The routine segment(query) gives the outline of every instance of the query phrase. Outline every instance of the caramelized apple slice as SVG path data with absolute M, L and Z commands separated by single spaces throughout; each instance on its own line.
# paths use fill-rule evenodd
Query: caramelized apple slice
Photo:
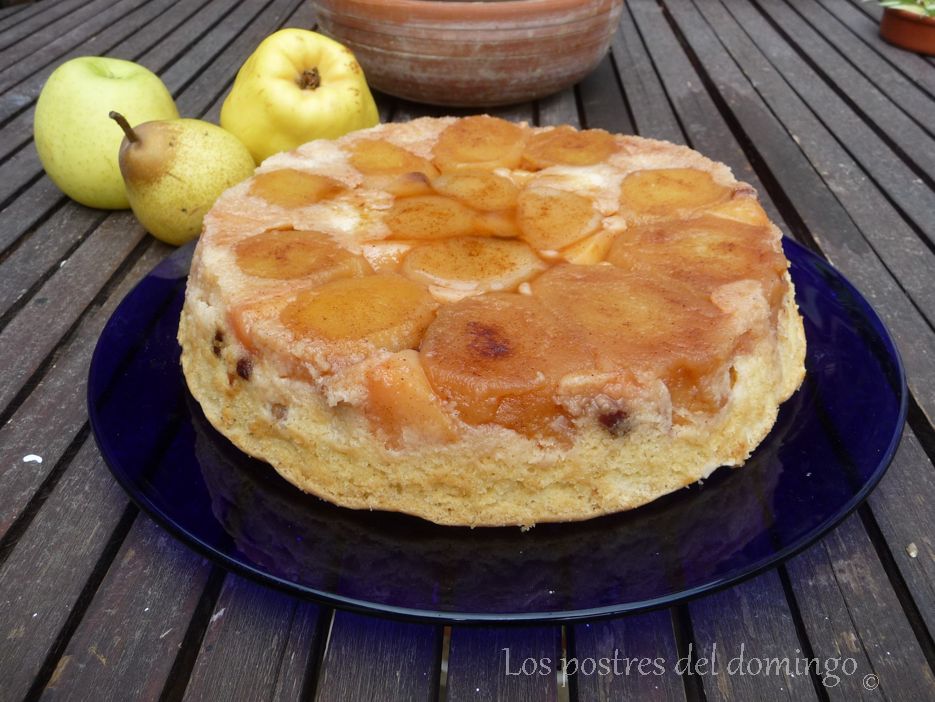
M 561 310 L 571 324 L 578 325 L 596 347 L 600 348 L 598 371 L 614 372 L 622 368 L 642 379 L 660 378 L 668 387 L 675 403 L 691 402 L 706 409 L 719 406 L 724 388 L 710 380 L 722 367 L 737 340 L 736 329 L 706 293 L 678 280 L 662 275 L 625 271 L 613 266 L 579 266 L 564 264 L 551 269 L 531 283 L 533 295 L 550 308 Z
M 262 198 L 272 204 L 289 209 L 307 206 L 333 197 L 346 190 L 344 184 L 332 178 L 295 169 L 285 168 L 259 174 L 253 177 L 250 184 L 249 194 Z
M 360 276 L 370 272 L 370 267 L 362 257 L 356 256 L 334 244 L 328 236 L 320 232 L 288 230 L 271 230 L 240 241 L 235 246 L 234 250 L 239 268 L 249 275 L 268 279 L 287 280 L 305 278 L 317 284 L 338 278 Z
M 727 219 L 705 216 L 698 218 L 675 222 L 668 222 L 631 228 L 617 238 L 607 256 L 607 260 L 623 270 L 637 271 L 651 269 L 673 278 L 687 282 L 706 294 L 710 294 L 719 286 L 736 280 L 751 279 L 759 281 L 763 286 L 765 296 L 773 307 L 779 304 L 785 289 L 784 278 L 786 262 L 771 231 L 765 227 L 755 227 Z
M 514 168 L 519 165 L 527 133 L 526 129 L 509 121 L 485 115 L 465 117 L 447 127 L 441 132 L 434 148 L 434 163 L 444 172 L 463 169 L 474 170 L 492 170 L 499 167 Z
M 423 172 L 411 172 L 398 175 L 374 175 L 365 177 L 363 186 L 385 191 L 398 198 L 429 195 L 434 192 L 428 177 Z
M 560 252 L 562 257 L 568 262 L 583 265 L 594 265 L 604 260 L 614 240 L 620 232 L 610 229 L 600 230 L 600 231 L 565 248 Z
M 439 194 L 452 197 L 478 210 L 488 211 L 506 210 L 515 207 L 519 191 L 512 181 L 504 177 L 488 172 L 458 172 L 445 174 L 435 179 L 431 184 Z
M 746 197 L 735 197 L 727 201 L 706 209 L 706 213 L 715 216 L 733 220 L 741 223 L 759 227 L 768 225 L 769 220 L 764 210 L 754 198 Z
M 587 339 L 572 332 L 536 298 L 513 293 L 491 293 L 481 296 L 468 298 L 442 308 L 426 332 L 420 351 L 427 378 L 442 398 L 453 403 L 464 421 L 474 424 L 496 422 L 529 436 L 541 434 L 546 427 L 554 428 L 564 415 L 552 397 L 560 377 L 577 368 L 588 367 L 593 361 Z
M 525 189 L 520 195 L 518 200 L 517 221 L 523 239 L 539 250 L 557 250 L 569 245 L 595 232 L 600 225 L 601 217 L 590 199 L 576 193 L 545 187 Z
M 376 272 L 393 272 L 398 270 L 403 259 L 417 242 L 410 242 L 394 240 L 379 240 L 381 241 L 366 242 L 360 245 L 361 254 Z
M 395 201 L 385 220 L 393 236 L 400 238 L 425 239 L 434 239 L 469 234 L 474 229 L 474 212 L 456 200 L 438 195 L 427 195 L 399 199 Z
M 495 290 L 502 291 L 515 289 L 521 282 L 529 279 L 546 267 L 529 246 L 521 241 L 478 237 L 456 237 L 433 242 L 416 248 L 408 254 L 403 263 L 402 270 L 407 276 L 430 285 L 445 287 L 462 294 L 455 297 Z
M 621 186 L 621 204 L 629 209 L 638 213 L 653 215 L 665 215 L 672 214 L 681 209 L 695 209 L 711 205 L 727 199 L 731 192 L 727 187 L 717 184 L 708 172 L 689 168 L 643 170 L 634 172 L 625 177 Z
M 519 237 L 521 233 L 518 224 L 515 210 L 506 210 L 502 211 L 479 212 L 475 219 L 474 226 L 477 234 L 488 235 L 501 238 L 514 238 Z
M 430 178 L 437 176 L 438 172 L 431 162 L 410 152 L 403 148 L 385 140 L 362 139 L 355 142 L 350 148 L 350 163 L 359 171 L 366 176 L 370 175 L 395 176 L 416 172 L 422 173 Z
M 454 420 L 447 412 L 426 378 L 418 352 L 413 350 L 404 350 L 394 354 L 387 360 L 371 370 L 367 376 L 367 396 L 365 412 L 372 427 L 384 436 L 389 447 L 398 449 L 411 445 L 435 445 L 448 443 L 457 439 L 457 430 Z
M 601 348 L 607 350 L 623 344 L 628 350 L 637 347 L 649 349 L 666 341 L 667 336 L 691 320 L 690 316 L 673 309 L 679 293 L 686 292 L 683 285 L 669 295 L 662 284 L 650 277 L 618 269 L 612 266 L 582 266 L 561 264 L 552 268 L 532 283 L 532 293 L 551 309 L 560 310 L 599 339 Z M 688 291 L 683 296 L 689 302 L 701 295 Z
M 613 136 L 604 130 L 594 129 L 579 131 L 567 125 L 563 125 L 550 130 L 537 133 L 530 137 L 524 149 L 522 163 L 524 169 L 531 170 L 538 170 L 556 165 L 585 166 L 602 162 L 617 149 Z
M 280 321 L 299 339 L 342 341 L 366 340 L 378 347 L 394 351 L 417 347 L 423 331 L 432 320 L 437 305 L 425 287 L 400 275 L 388 273 L 332 281 L 314 289 L 300 292 L 280 313 Z

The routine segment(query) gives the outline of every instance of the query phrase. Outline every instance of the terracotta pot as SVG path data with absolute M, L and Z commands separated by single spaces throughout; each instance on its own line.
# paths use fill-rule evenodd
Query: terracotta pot
M 895 8 L 886 8 L 883 15 L 880 26 L 880 36 L 888 42 L 908 50 L 929 55 L 935 55 L 935 18 L 922 16 Z
M 449 106 L 493 106 L 521 102 L 551 94 L 579 81 L 595 67 L 605 55 L 622 11 L 623 0 L 501 0 L 482 2 L 465 2 L 442 0 L 316 0 L 320 30 L 351 48 L 363 67 L 370 85 L 383 92 L 420 102 Z

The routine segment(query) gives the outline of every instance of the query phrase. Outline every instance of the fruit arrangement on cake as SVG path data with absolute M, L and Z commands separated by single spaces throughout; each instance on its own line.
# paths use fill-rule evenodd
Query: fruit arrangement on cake
M 780 405 L 803 381 L 805 341 L 778 229 L 767 218 L 750 186 L 736 181 L 728 168 L 684 147 L 658 141 L 562 126 L 536 128 L 483 115 L 463 118 L 426 118 L 353 132 L 335 140 L 317 140 L 265 160 L 254 177 L 226 191 L 209 211 L 195 252 L 179 332 L 185 378 L 209 421 L 243 451 L 263 459 L 297 487 L 345 507 L 400 511 L 443 524 L 479 526 L 579 520 L 636 507 L 709 475 L 720 465 L 740 466 L 771 429 Z

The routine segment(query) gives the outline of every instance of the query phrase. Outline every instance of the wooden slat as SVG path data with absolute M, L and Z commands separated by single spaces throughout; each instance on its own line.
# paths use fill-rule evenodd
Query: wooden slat
M 392 121 L 392 116 L 395 110 L 395 99 L 391 96 L 372 89 L 371 91 L 377 106 L 379 119 L 380 123 Z M 312 21 L 314 22 L 314 17 L 311 17 Z
M 41 171 L 35 148 L 21 148 L 31 138 L 34 109 L 30 108 L 19 114 L 5 126 L 0 135 L 0 153 L 4 159 L 0 177 L 2 184 L 0 188 L 0 202 Z M 68 58 L 86 53 L 102 54 L 122 38 L 135 31 L 144 28 L 170 7 L 172 0 L 154 0 L 132 11 L 112 25 L 105 28 L 80 48 L 33 73 L 30 81 L 36 91 L 36 96 L 50 73 Z M 22 93 L 17 91 L 15 101 L 8 109 L 17 111 L 33 102 Z M 4 102 L 12 94 L 8 93 L 1 98 Z
M 91 0 L 91 2 L 76 4 L 72 3 L 71 10 L 56 18 L 50 17 L 47 21 L 45 14 L 28 24 L 27 30 L 0 50 L 0 75 L 4 74 L 9 67 L 24 59 L 34 56 L 38 50 L 49 44 L 54 40 L 74 31 L 90 20 L 107 5 L 100 0 Z M 46 62 L 59 54 L 51 52 L 45 58 Z M 83 36 L 90 36 L 90 31 Z
M 542 99 L 537 102 L 538 126 L 551 126 L 565 124 L 569 124 L 580 128 L 577 104 L 574 89 L 570 88 Z
M 59 191 L 44 177 L 31 186 L 4 210 L 0 219 L 0 249 L 5 248 L 45 217 L 48 211 L 68 199 L 61 197 L 55 198 L 50 195 Z M 0 164 L 0 190 L 7 183 L 18 188 L 40 174 L 41 168 L 33 146 L 27 143 L 16 156 L 17 164 Z M 201 40 L 214 44 L 210 29 L 229 2 L 225 0 L 208 6 L 170 36 L 164 44 L 171 46 L 179 46 L 172 40 L 178 35 L 183 42 L 193 41 L 201 32 L 209 31 Z M 67 248 L 70 238 L 54 234 L 46 237 L 47 246 L 57 254 L 48 259 L 36 255 L 33 249 L 27 249 L 19 254 L 21 262 L 7 269 L 22 277 L 39 273 L 62 255 Z M 180 81 L 177 85 L 170 82 L 167 86 L 171 89 L 181 90 L 183 83 L 191 80 L 203 66 L 186 60 L 184 55 L 177 61 L 178 57 L 164 52 L 162 43 L 157 42 L 156 46 L 139 58 L 142 63 L 159 72 L 175 62 L 184 62 L 187 70 L 175 71 L 174 79 Z M 31 136 L 31 110 L 26 113 L 28 118 L 23 126 Z M 79 206 L 69 203 L 66 207 L 74 208 Z M 185 116 L 199 116 L 197 112 Z M 72 239 L 77 230 L 70 232 Z M 55 226 L 53 219 L 48 226 Z M 19 290 L 29 286 L 20 285 Z
M 54 648 L 57 637 L 107 549 L 110 537 L 129 509 L 127 497 L 102 462 L 92 439 L 87 439 L 75 457 L 68 470 L 0 568 L 0 619 L 5 629 L 0 639 L 0 668 L 3 672 L 3 697 L 8 700 L 21 699 L 30 689 Z
M 174 58 L 184 52 L 186 45 L 211 24 L 214 18 L 194 4 L 180 10 L 176 4 L 167 12 L 161 10 L 172 4 L 151 2 L 126 17 L 120 23 L 101 32 L 80 47 L 79 51 L 138 62 L 157 73 Z M 30 106 L 7 122 L 0 133 L 0 159 L 5 158 L 29 143 L 32 137 L 34 113 L 33 99 L 29 99 Z M 53 68 L 47 67 L 16 88 L 22 98 L 38 92 Z M 1 171 L 17 178 L 16 182 L 26 182 L 41 170 L 35 168 L 39 163 L 35 160 L 22 170 Z M 223 6 L 221 1 L 215 0 L 213 4 L 215 11 Z M 161 63 L 157 57 L 164 54 Z
M 618 30 L 612 41 L 612 56 L 625 93 L 632 109 L 636 132 L 645 137 L 667 140 L 676 143 L 683 143 L 685 138 L 667 98 L 665 91 L 651 61 L 643 41 L 634 23 L 629 7 L 625 6 Z
M 67 265 L 56 271 L 29 302 L 0 334 L 0 341 L 16 339 L 20 349 L 5 344 L 0 352 L 0 362 L 8 362 L 8 371 L 0 381 L 0 406 L 5 405 L 29 375 L 37 369 L 43 358 L 107 279 L 119 263 L 146 234 L 129 211 L 108 215 L 72 255 Z M 213 82 L 218 80 L 218 75 L 232 77 L 237 68 L 234 57 L 241 56 L 245 46 L 250 46 L 288 17 L 296 5 L 296 0 L 277 0 L 262 12 L 258 20 L 241 33 L 237 43 L 227 48 L 212 64 L 206 73 Z M 27 275 L 38 276 L 42 269 L 29 268 L 26 261 L 35 261 L 36 248 L 49 242 L 55 252 L 62 250 L 54 233 L 49 231 L 52 226 L 61 226 L 71 233 L 73 229 L 59 223 L 72 212 L 79 212 L 82 217 L 100 217 L 97 212 L 87 216 L 80 206 L 69 203 L 42 229 L 43 238 L 34 237 L 0 265 L 0 271 L 10 271 L 10 280 L 0 275 L 0 290 L 10 290 L 6 286 L 24 287 L 20 279 Z M 217 94 L 207 92 L 204 85 L 196 81 L 188 86 L 179 100 L 185 99 L 191 114 L 207 107 Z M 56 309 L 73 311 L 48 319 L 45 304 Z M 27 332 L 37 324 L 42 324 L 44 335 L 32 335 Z
M 869 500 L 875 518 L 896 563 L 912 594 L 913 599 L 931 634 L 935 634 L 935 534 L 929 526 L 935 524 L 935 467 L 931 458 L 926 455 L 914 433 L 906 431 L 893 464 Z
M 70 257 L 37 291 L 0 334 L 0 365 L 5 371 L 0 379 L 0 407 L 5 407 L 21 388 L 28 378 L 39 369 L 44 360 L 109 280 L 121 263 L 147 235 L 129 212 L 120 212 L 105 219 Z M 41 334 L 34 333 L 39 329 L 43 330 Z
M 782 40 L 791 47 L 795 47 L 810 66 L 821 74 L 832 89 L 844 98 L 851 109 L 864 116 L 865 120 L 878 131 L 883 133 L 904 152 L 903 159 L 916 162 L 922 169 L 930 168 L 935 157 L 929 154 L 935 152 L 931 134 L 907 115 L 914 105 L 923 122 L 935 107 L 931 98 L 904 81 L 904 101 L 888 98 L 886 86 L 891 83 L 899 85 L 891 79 L 899 73 L 892 70 L 872 81 L 852 65 L 853 53 L 848 45 L 841 54 L 825 36 L 812 27 L 813 21 L 827 15 L 816 6 L 811 7 L 814 11 L 805 20 L 783 0 L 766 0 L 759 5 L 781 33 Z M 857 45 L 861 42 L 852 39 L 852 44 Z
M 537 121 L 540 126 L 547 126 L 568 124 L 581 129 L 576 90 L 572 87 L 540 100 L 536 104 Z
M 197 660 L 185 690 L 184 700 L 258 700 L 282 699 L 297 700 L 304 687 L 319 616 L 318 607 L 231 574 L 227 576 L 203 638 Z
M 338 611 L 334 615 L 326 650 L 320 672 L 315 698 L 319 702 L 354 700 L 433 700 L 438 693 L 442 629 L 438 626 L 400 622 Z
M 774 67 L 793 87 L 795 91 L 809 106 L 884 192 L 925 232 L 931 241 L 935 243 L 935 222 L 931 215 L 935 208 L 935 191 L 915 173 L 906 168 L 901 158 L 830 88 L 822 81 L 814 79 L 812 70 L 753 7 L 744 3 L 730 3 L 727 8 L 737 21 L 753 38 L 757 45 Z M 914 149 L 908 144 L 903 151 L 924 171 L 935 172 L 935 150 L 930 139 L 925 139 Z M 881 112 L 870 105 L 864 105 L 864 109 Z M 858 89 L 860 85 L 848 85 L 846 89 Z M 897 119 L 897 110 L 890 118 Z
M 233 76 L 240 64 L 252 51 L 262 38 L 281 22 L 283 18 L 293 11 L 297 3 L 293 2 L 286 8 L 277 0 L 263 4 L 243 2 L 219 21 L 212 29 L 212 41 L 197 41 L 184 56 L 166 69 L 161 76 L 174 95 L 180 86 L 185 86 L 184 92 L 177 95 L 176 100 L 180 113 L 191 114 L 195 112 L 190 106 L 198 92 L 190 90 L 194 66 L 199 77 L 208 69 L 223 70 L 224 76 Z M 242 42 L 245 36 L 253 37 L 253 43 L 245 53 L 230 50 L 231 42 L 238 40 Z M 214 86 L 210 100 L 225 86 L 223 82 Z M 274 19 L 267 15 L 276 15 Z
M 86 391 L 87 371 L 96 341 L 106 321 L 124 295 L 164 256 L 169 248 L 159 244 L 147 250 L 97 310 L 84 319 L 69 342 L 58 350 L 56 363 L 11 418 L 0 429 L 0 464 L 12 467 L 0 473 L 0 539 L 4 536 L 54 469 L 87 422 L 86 411 Z M 38 455 L 42 463 L 26 463 L 22 458 L 28 455 Z
M 575 625 L 573 629 L 574 655 L 578 660 L 579 672 L 574 678 L 580 700 L 637 700 L 651 702 L 686 700 L 685 687 L 676 669 L 679 658 L 669 610 L 663 610 L 650 613 L 629 616 L 607 621 Z M 588 659 L 597 660 L 597 672 L 581 674 L 582 661 Z M 604 673 L 609 667 L 610 673 Z
M 12 245 L 25 233 L 35 227 L 65 201 L 57 187 L 48 179 L 40 179 L 20 193 L 15 199 L 0 211 L 0 252 L 9 250 Z
M 240 7 L 218 25 L 219 33 L 230 21 L 233 25 L 231 40 L 219 56 L 203 57 L 196 51 L 185 57 L 189 60 L 206 60 L 205 68 L 186 88 L 185 92 L 178 97 L 177 104 L 180 112 L 189 113 L 202 109 L 206 95 L 212 103 L 225 93 L 239 68 L 264 37 L 293 17 L 302 18 L 312 5 L 302 0 L 273 0 L 254 17 L 246 29 L 238 28 L 248 7 L 252 13 L 256 11 L 256 7 L 246 2 L 242 12 Z M 180 64 L 175 64 L 166 73 L 167 81 Z M 298 9 L 299 15 L 293 15 Z
M 508 120 L 518 122 L 526 122 L 530 124 L 534 124 L 535 111 L 533 103 L 528 102 L 519 104 L 486 109 L 485 111 L 492 115 Z
M 218 15 L 229 8 L 230 2 L 216 3 L 205 8 L 167 37 L 165 46 L 153 35 L 148 35 L 148 31 L 159 31 L 161 21 L 173 16 L 172 12 L 153 17 L 167 5 L 166 0 L 146 4 L 115 25 L 107 28 L 63 58 L 70 58 L 87 52 L 106 53 L 125 37 L 149 36 L 151 41 L 156 41 L 156 46 L 139 57 L 116 52 L 119 57 L 135 60 L 158 73 L 177 62 L 183 64 L 166 83 L 171 92 L 178 92 L 204 64 L 197 61 L 187 61 L 168 51 L 184 49 L 218 19 Z M 39 175 L 42 169 L 34 148 L 28 143 L 32 133 L 33 107 L 15 117 L 4 129 L 0 142 L 7 149 L 20 149 L 0 165 L 0 201 Z M 4 100 L 15 96 L 15 110 L 33 104 L 45 80 L 58 63 L 36 73 L 14 90 L 0 97 L 0 119 L 4 116 Z M 210 35 L 203 40 L 210 45 L 215 45 Z M 14 227 L 8 222 L 3 230 Z M 16 231 L 23 231 L 23 225 L 19 225 Z M 130 42 L 131 47 L 139 42 Z
M 582 108 L 587 122 L 586 127 L 604 129 L 612 133 L 633 133 L 634 127 L 629 116 L 627 106 L 617 81 L 617 76 L 609 53 L 593 72 L 580 82 L 577 89 L 581 98 Z
M 14 22 L 5 16 L 0 27 L 0 50 L 4 50 L 39 29 L 70 13 L 85 4 L 84 0 L 65 0 L 52 4 L 46 3 L 40 4 L 34 3 L 29 12 L 21 12 Z M 8 8 L 4 11 L 8 13 L 14 8 Z
M 67 252 L 78 246 L 107 216 L 107 212 L 86 208 L 73 203 L 58 211 L 54 217 L 18 249 L 12 252 L 0 265 L 0 315 L 6 315 L 42 278 L 44 274 L 60 263 Z M 131 227 L 131 222 L 125 217 L 120 226 Z
M 562 664 L 561 628 L 557 626 L 537 627 L 452 627 L 448 661 L 447 698 L 448 702 L 460 702 L 464 700 L 482 700 L 541 701 L 558 699 L 559 670 Z
M 795 675 L 795 669 L 776 668 L 768 674 L 749 666 L 750 659 L 786 658 L 793 659 L 801 654 L 803 647 L 797 636 L 794 623 L 777 573 L 773 570 L 744 583 L 689 604 L 694 637 L 692 650 L 696 661 L 701 655 L 710 661 L 706 670 L 695 668 L 704 685 L 707 700 L 806 700 L 817 699 L 816 689 L 808 675 Z M 747 663 L 742 663 L 745 674 L 734 673 L 729 668 L 730 660 L 742 656 Z M 718 664 L 711 663 L 715 644 Z
M 21 4 L 13 4 L 0 8 L 0 27 L 5 29 L 16 23 L 22 21 L 25 10 L 30 9 L 36 10 L 35 3 L 31 4 L 19 3 Z M 36 11 L 41 11 L 41 7 Z
M 861 0 L 850 0 L 854 7 L 859 10 L 878 24 L 883 14 L 883 8 L 879 7 L 877 3 L 865 3 Z
M 209 563 L 183 546 L 142 514 L 137 519 L 55 669 L 42 695 L 42 699 L 83 701 L 92 689 L 97 700 L 154 700 L 159 698 L 211 570 Z
M 858 230 L 838 198 L 863 217 L 884 216 L 888 209 L 867 187 L 850 190 L 844 185 L 834 185 L 836 199 L 820 179 L 846 178 L 849 168 L 836 169 L 831 156 L 823 165 L 821 177 L 806 161 L 804 149 L 820 153 L 833 139 L 821 140 L 821 126 L 814 122 L 796 122 L 809 112 L 802 107 L 795 111 L 796 99 L 763 63 L 763 59 L 742 34 L 731 30 L 728 15 L 707 2 L 699 6 L 719 32 L 723 45 L 714 38 L 689 4 L 672 0 L 669 7 L 688 40 L 722 91 L 735 95 L 735 115 L 763 157 L 826 255 L 865 292 L 896 337 L 909 371 L 909 384 L 921 406 L 931 414 L 935 407 L 935 347 L 931 329 L 901 288 L 923 291 L 922 272 L 912 263 L 913 276 L 901 268 L 898 283 L 875 255 L 885 249 L 878 241 L 889 241 L 887 249 L 894 257 L 899 244 L 914 249 L 919 242 L 897 216 Z M 874 496 L 873 506 L 895 535 L 903 507 L 900 496 L 915 493 L 922 505 L 935 501 L 927 461 L 921 451 L 907 451 L 904 445 L 886 482 L 890 489 Z M 934 583 L 931 570 L 911 567 L 902 570 L 911 591 L 929 603 Z M 746 78 L 724 52 L 730 50 L 776 113 L 800 136 L 795 140 L 760 101 Z M 873 249 L 864 242 L 864 236 L 875 238 Z M 905 441 L 916 442 L 908 429 Z M 917 251 L 924 261 L 927 252 Z
M 931 95 L 935 96 L 935 76 L 929 63 L 919 55 L 900 49 L 885 42 L 879 36 L 879 24 L 877 20 L 871 19 L 856 6 L 846 0 L 817 0 L 820 4 L 827 8 L 840 22 L 844 24 L 869 47 L 886 59 L 888 63 L 899 69 L 907 79 L 914 82 Z M 865 6 L 874 3 L 864 3 Z
M 35 651 L 31 656 L 28 651 L 24 653 L 20 666 L 22 676 L 17 679 L 19 685 L 25 686 L 29 675 L 34 675 L 40 669 L 44 662 L 44 658 L 55 645 L 55 637 L 60 630 L 61 621 L 50 621 L 50 626 L 41 630 L 36 630 L 30 641 Z M 96 539 L 93 532 L 86 529 L 76 530 L 74 533 L 81 538 L 89 541 L 86 549 L 100 548 L 107 543 L 107 536 L 110 532 L 110 528 L 102 527 Z M 30 542 L 29 537 L 42 533 L 37 525 L 39 524 L 41 515 L 45 515 L 56 505 L 51 498 L 48 503 L 44 504 L 37 518 L 28 531 L 28 536 L 24 536 L 18 543 L 14 554 L 19 552 L 20 548 L 26 548 Z M 108 246 L 104 246 L 97 251 L 97 256 L 93 255 L 93 250 L 90 260 L 97 258 L 97 267 L 101 268 L 100 264 L 101 260 L 120 260 L 119 247 L 112 244 Z M 70 466 L 58 485 L 69 485 L 73 475 L 79 472 L 75 466 Z M 21 489 L 16 493 L 25 498 L 24 491 L 27 495 L 30 489 L 35 489 L 37 483 L 41 480 L 41 476 L 35 475 L 25 482 L 32 482 L 25 491 Z M 87 513 L 85 517 L 87 520 L 104 519 L 101 515 L 97 514 L 94 505 L 85 505 Z M 57 600 L 67 607 L 68 599 L 75 599 L 69 593 L 68 588 L 63 588 L 58 594 Z M 94 283 L 92 274 L 90 283 L 84 279 L 84 284 L 89 292 L 99 288 L 102 282 Z M 58 669 L 58 673 L 65 674 L 70 659 L 63 659 L 62 667 Z M 272 11 L 268 17 L 267 21 L 274 22 L 282 18 Z M 74 270 L 86 272 L 90 271 L 93 267 L 88 265 L 82 267 L 76 266 Z M 85 581 L 79 577 L 74 579 L 73 588 L 77 588 Z M 54 288 L 57 292 L 66 290 L 60 286 L 60 281 L 56 280 Z M 46 466 L 51 467 L 55 458 L 54 452 L 47 457 L 50 462 Z M 86 344 L 86 350 L 90 351 L 90 340 L 86 337 L 81 340 Z M 261 22 L 257 32 L 265 31 L 265 23 Z M 79 416 L 83 417 L 83 403 L 77 403 L 81 408 Z M 87 449 L 83 449 L 75 463 L 83 457 L 84 453 Z M 281 688 L 284 692 L 288 691 L 289 686 L 284 684 Z M 120 511 L 112 509 L 108 512 L 115 513 L 119 517 Z M 54 574 L 50 574 L 49 579 L 50 583 L 54 582 Z M 80 263 L 73 257 L 69 264 Z M 23 578 L 24 587 L 29 582 L 28 578 Z M 147 261 L 146 269 L 152 265 L 152 261 Z M 90 250 L 84 247 L 78 252 L 85 252 Z M 19 511 L 22 507 L 22 501 L 20 500 Z M 47 593 L 48 600 L 54 601 Z M 108 229 L 106 225 L 99 231 Z M 71 299 L 70 295 L 62 299 Z M 123 216 L 130 217 L 126 215 L 117 215 L 117 217 Z M 63 436 L 68 437 L 67 431 Z M 113 217 L 108 222 L 113 222 Z M 117 257 L 113 258 L 116 251 Z M 99 465 L 99 470 L 104 470 Z M 93 559 L 89 562 L 93 565 Z M 16 320 L 22 318 L 18 316 Z M 41 399 L 50 399 L 46 397 Z
M 884 93 L 900 108 L 917 120 L 920 125 L 931 133 L 933 128 L 929 122 L 934 108 L 933 96 L 927 93 L 887 62 L 884 58 L 855 36 L 825 9 L 816 3 L 797 3 L 789 6 L 801 15 L 816 31 L 821 33 L 821 37 L 835 47 L 840 54 L 870 80 L 875 88 Z M 846 75 L 836 79 L 850 91 L 850 85 Z M 890 129 L 891 125 L 882 122 L 878 127 Z M 926 75 L 935 71 L 925 70 Z
M 738 104 L 746 108 L 748 107 L 748 103 L 740 98 L 742 93 L 738 92 L 736 85 L 731 85 L 730 90 L 726 93 L 731 96 L 731 100 L 725 100 L 732 108 Z M 702 32 L 700 31 L 702 28 L 698 26 L 692 26 L 687 32 L 692 41 L 698 42 Z M 724 71 L 719 67 L 713 71 L 720 79 L 724 75 Z M 658 40 L 658 35 L 654 34 L 653 37 L 654 42 Z M 819 189 L 823 191 L 825 189 L 819 185 Z M 676 14 L 676 19 L 680 21 L 677 12 Z M 705 63 L 707 66 L 707 55 L 705 58 Z M 625 75 L 625 73 L 621 71 L 621 75 Z M 757 111 L 763 113 L 763 110 Z M 674 4 L 670 2 L 670 6 Z M 639 11 L 638 7 L 636 11 Z
M 683 33 L 721 92 L 733 96 L 732 112 L 802 220 L 810 236 L 816 240 L 825 255 L 869 297 L 897 339 L 909 372 L 909 384 L 927 415 L 935 417 L 935 340 L 924 318 L 900 288 L 905 288 L 920 303 L 933 293 L 917 263 L 931 255 L 887 205 L 858 170 L 837 165 L 848 161 L 832 160 L 845 157 L 797 97 L 766 63 L 762 55 L 736 27 L 721 7 L 710 2 L 698 6 L 720 33 L 716 38 L 688 1 L 674 0 L 667 4 Z M 854 217 L 883 219 L 886 225 L 856 227 L 850 211 L 841 206 L 845 199 Z M 826 153 L 816 170 L 809 157 L 817 158 Z M 833 182 L 833 191 L 826 186 L 823 177 Z M 749 82 L 747 74 L 757 81 L 756 90 Z M 899 270 L 898 282 L 889 270 Z M 864 238 L 873 236 L 873 247 Z M 886 265 L 877 257 L 886 254 Z
M 161 71 L 184 55 L 193 43 L 199 41 L 213 41 L 210 32 L 222 16 L 232 10 L 237 4 L 236 0 L 197 0 L 197 2 L 175 2 L 169 12 L 159 15 L 154 22 L 131 34 L 117 44 L 107 49 L 108 56 L 141 62 L 152 70 Z
M 752 185 L 757 189 L 761 204 L 774 222 L 781 225 L 784 221 L 779 211 L 726 124 L 719 115 L 717 108 L 691 63 L 667 25 L 660 7 L 654 3 L 642 1 L 627 4 L 642 35 L 653 37 L 646 46 L 677 114 L 689 145 L 710 158 L 727 164 L 733 170 L 735 177 Z M 630 103 L 635 113 L 643 107 Z
M 442 116 L 451 115 L 460 116 L 485 113 L 513 121 L 524 121 L 534 123 L 534 107 L 533 103 L 490 108 L 447 108 L 439 106 L 426 105 L 398 99 L 394 111 L 393 121 L 406 121 L 425 116 Z
M 857 662 L 856 673 L 844 675 L 839 671 L 831 671 L 841 679 L 835 692 L 845 699 L 855 699 L 865 696 L 869 699 L 935 699 L 935 680 L 870 542 L 857 516 L 853 516 L 820 543 L 788 564 L 792 585 L 815 656 L 820 660 L 852 658 Z M 864 677 L 870 674 L 876 675 L 879 689 L 869 694 L 864 684 Z M 825 681 L 825 685 L 836 682 L 833 678 Z
M 96 32 L 115 22 L 121 21 L 126 14 L 143 4 L 144 0 L 117 0 L 111 3 L 104 0 L 94 0 L 85 5 L 73 15 L 31 34 L 29 38 L 0 53 L 0 91 L 7 90 L 56 58 L 79 45 Z

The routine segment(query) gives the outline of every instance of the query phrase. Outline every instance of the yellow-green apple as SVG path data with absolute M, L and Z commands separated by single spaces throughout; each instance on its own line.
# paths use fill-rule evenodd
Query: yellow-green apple
M 377 109 L 361 68 L 351 51 L 337 42 L 313 31 L 291 28 L 279 31 L 267 37 L 241 67 L 221 110 L 220 124 L 239 138 L 248 148 L 258 163 L 274 153 L 290 150 L 308 141 L 319 138 L 336 138 L 354 130 L 375 126 L 379 120 Z
M 121 59 L 88 56 L 71 59 L 56 68 L 45 83 L 37 101 L 34 120 L 34 141 L 42 164 L 51 180 L 68 196 L 87 206 L 106 209 L 125 209 L 129 205 L 118 163 L 118 154 L 123 132 L 108 116 L 111 110 L 120 111 L 133 124 L 154 120 L 179 118 L 179 114 L 171 95 L 159 77 L 141 65 Z

